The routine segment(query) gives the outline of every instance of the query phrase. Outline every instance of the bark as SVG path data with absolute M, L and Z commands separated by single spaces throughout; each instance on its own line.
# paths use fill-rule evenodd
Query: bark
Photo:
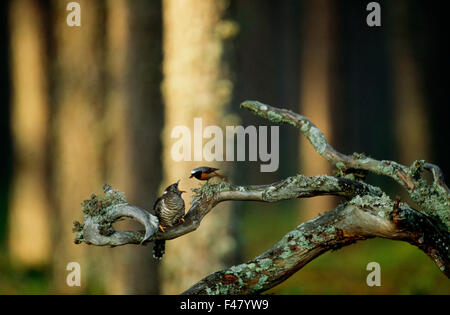
M 137 0 L 132 1 L 118 0 L 109 0 L 107 4 L 106 64 L 107 82 L 105 119 L 106 137 L 106 176 L 107 182 L 125 191 L 129 192 L 127 196 L 131 202 L 149 207 L 153 204 L 162 177 L 161 148 L 160 138 L 153 135 L 161 133 L 163 121 L 163 107 L 160 89 L 162 75 L 160 66 L 162 62 L 162 18 L 160 1 Z M 159 292 L 157 262 L 153 259 L 151 248 L 141 248 L 125 247 L 113 252 L 116 263 L 111 272 L 109 289 L 112 294 L 154 294 Z M 126 226 L 129 221 L 120 223 L 129 229 L 137 226 Z
M 223 126 L 227 105 L 231 97 L 232 85 L 229 77 L 228 66 L 225 60 L 225 43 L 234 33 L 234 24 L 223 20 L 227 7 L 227 2 L 222 0 L 216 1 L 192 0 L 163 0 L 163 23 L 164 27 L 163 48 L 164 58 L 163 67 L 164 81 L 162 87 L 165 105 L 164 131 L 162 135 L 163 145 L 164 180 L 161 189 L 181 179 L 180 188 L 187 191 L 198 184 L 195 180 L 186 180 L 189 170 L 199 166 L 199 160 L 206 161 L 196 156 L 204 149 L 191 146 L 191 161 L 174 161 L 171 155 L 171 149 L 176 140 L 170 135 L 174 127 L 180 125 L 193 129 L 194 118 L 202 118 L 203 128 L 210 125 Z M 162 293 L 176 293 L 206 274 L 223 267 L 235 248 L 236 243 L 230 231 L 230 211 L 220 211 L 210 217 L 208 227 L 198 233 L 167 244 L 165 256 L 161 263 L 162 285 Z M 203 162 L 208 166 L 220 168 L 226 174 L 223 164 Z M 198 257 L 210 255 L 208 260 L 199 260 Z M 212 255 L 213 248 L 217 249 Z M 179 261 L 184 261 L 180 266 Z
M 303 40 L 302 45 L 300 71 L 300 111 L 316 123 L 324 134 L 332 141 L 333 132 L 331 115 L 333 104 L 333 97 L 332 93 L 333 87 L 333 63 L 336 55 L 335 48 L 335 2 L 326 0 L 312 0 L 303 2 L 304 9 L 301 30 Z M 301 137 L 299 141 L 299 169 L 304 175 L 325 174 L 330 172 L 331 167 L 327 161 L 317 158 L 316 152 L 309 147 L 305 138 Z M 304 219 L 310 219 L 322 212 L 335 206 L 336 204 L 333 198 L 315 198 L 300 201 L 300 216 Z
M 382 160 L 377 160 L 360 153 L 355 153 L 351 156 L 342 154 L 334 149 L 326 140 L 322 132 L 307 118 L 298 114 L 286 110 L 273 107 L 254 101 L 243 102 L 241 106 L 251 111 L 260 116 L 282 124 L 289 124 L 300 129 L 303 134 L 313 146 L 314 150 L 335 166 L 343 175 L 347 174 L 352 178 L 364 176 L 364 172 L 370 172 L 392 178 L 396 182 L 403 187 L 414 202 L 421 207 L 421 210 L 432 216 L 436 216 L 448 228 L 450 224 L 450 215 L 449 211 L 450 202 L 449 189 L 445 183 L 441 169 L 436 165 L 428 163 L 423 160 L 416 160 L 408 167 L 394 161 Z M 428 183 L 422 176 L 425 171 L 430 172 L 433 178 L 432 183 Z
M 362 198 L 359 196 L 316 218 L 300 225 L 295 229 L 286 234 L 277 244 L 263 254 L 248 262 L 214 273 L 187 290 L 182 294 L 254 294 L 263 292 L 275 286 L 285 280 L 312 260 L 330 250 L 335 250 L 361 240 L 377 237 L 406 241 L 418 247 L 430 257 L 445 275 L 449 278 L 450 274 L 448 267 L 450 263 L 448 245 L 450 241 L 449 232 L 436 227 L 435 223 L 422 213 L 414 210 L 403 204 L 395 210 L 394 203 L 387 197 L 366 196 Z
M 82 248 L 71 243 L 64 226 L 73 223 L 73 219 L 77 212 L 77 205 L 82 198 L 104 182 L 105 166 L 103 158 L 105 137 L 103 125 L 104 101 L 104 8 L 102 2 L 85 0 L 79 2 L 81 9 L 81 27 L 69 27 L 66 22 L 67 17 L 66 2 L 55 0 L 52 4 L 52 43 L 53 47 L 51 92 L 52 98 L 52 136 L 51 151 L 52 191 L 54 211 L 54 217 L 57 222 L 53 236 L 57 240 L 54 252 L 54 288 L 59 292 L 75 292 L 79 290 L 89 290 L 88 286 L 70 288 L 66 284 L 66 265 L 73 260 L 83 266 L 87 266 L 91 260 L 97 260 L 98 269 L 93 270 L 85 279 L 88 284 L 99 283 L 100 288 L 105 275 L 111 266 L 108 251 Z
M 19 0 L 10 3 L 11 63 L 12 85 L 13 89 L 12 98 L 11 125 L 14 155 L 14 172 L 11 197 L 9 246 L 13 260 L 20 265 L 31 267 L 40 267 L 49 262 L 51 250 L 50 219 L 49 213 L 50 205 L 48 193 L 49 184 L 48 175 L 48 158 L 49 132 L 48 123 L 50 115 L 49 110 L 47 71 L 47 37 L 45 31 L 45 17 L 44 10 L 38 2 L 27 0 Z
M 331 249 L 336 249 L 367 238 L 380 237 L 409 242 L 427 254 L 446 276 L 450 278 L 450 237 L 449 230 L 450 194 L 439 168 L 424 161 L 416 161 L 409 168 L 393 161 L 380 161 L 355 153 L 351 157 L 338 152 L 328 143 L 320 130 L 307 118 L 288 110 L 276 108 L 256 101 L 246 101 L 240 106 L 262 117 L 281 124 L 289 124 L 297 127 L 312 145 L 315 150 L 338 169 L 337 176 L 319 176 L 309 177 L 297 175 L 269 185 L 238 186 L 225 182 L 204 185 L 194 191 L 193 202 L 184 222 L 169 229 L 164 233 L 159 233 L 157 218 L 144 210 L 128 204 L 123 194 L 105 186 L 106 197 L 100 199 L 96 196 L 84 202 L 83 210 L 86 214 L 83 224 L 77 223 L 75 228 L 77 232 L 76 243 L 84 242 L 96 245 L 110 245 L 141 244 L 157 239 L 174 239 L 196 230 L 205 216 L 219 203 L 230 200 L 273 202 L 288 199 L 328 195 L 340 196 L 345 199 L 339 206 L 314 219 L 302 224 L 287 234 L 273 247 L 251 261 L 211 274 L 187 290 L 185 294 L 245 294 L 260 293 L 282 282 L 314 258 Z M 390 177 L 400 184 L 420 207 L 420 211 L 411 208 L 408 204 L 392 200 L 379 188 L 363 182 L 365 171 Z M 146 227 L 145 233 L 138 231 L 114 231 L 111 223 L 123 216 L 129 216 L 143 223 Z M 424 170 L 430 171 L 435 179 L 430 184 L 420 176 Z
M 427 104 L 425 99 L 422 78 L 420 74 L 420 66 L 413 52 L 414 50 L 411 44 L 411 31 L 406 27 L 409 23 L 411 9 L 410 4 L 406 1 L 396 1 L 391 4 L 390 17 L 390 21 L 393 25 L 390 39 L 392 50 L 392 65 L 394 77 L 395 105 L 395 122 L 397 142 L 397 151 L 398 161 L 402 163 L 410 163 L 416 158 L 427 159 L 431 159 L 430 144 L 430 136 L 429 115 L 427 111 Z M 409 127 L 414 125 L 414 129 Z

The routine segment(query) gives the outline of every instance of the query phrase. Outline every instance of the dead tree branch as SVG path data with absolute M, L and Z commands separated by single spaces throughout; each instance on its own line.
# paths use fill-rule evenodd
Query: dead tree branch
M 318 153 L 331 163 L 335 165 L 338 170 L 362 170 L 389 177 L 405 188 L 411 198 L 416 204 L 420 206 L 421 210 L 432 216 L 437 216 L 449 229 L 450 225 L 450 191 L 444 181 L 443 174 L 439 167 L 421 160 L 414 161 L 410 167 L 405 166 L 393 161 L 383 160 L 380 161 L 359 153 L 355 153 L 349 156 L 336 151 L 326 140 L 322 132 L 307 118 L 289 110 L 274 107 L 255 101 L 245 101 L 240 106 L 262 117 L 277 123 L 285 124 L 289 124 L 299 129 L 312 145 Z M 431 185 L 421 176 L 424 170 L 429 170 L 435 179 Z
M 195 190 L 192 205 L 184 218 L 185 222 L 167 229 L 165 233 L 158 232 L 158 220 L 156 216 L 138 207 L 127 203 L 124 195 L 107 185 L 104 186 L 105 197 L 101 198 L 93 194 L 90 200 L 83 201 L 83 211 L 85 215 L 83 224 L 76 222 L 74 230 L 78 232 L 75 241 L 77 243 L 86 242 L 84 243 L 100 246 L 117 246 L 129 244 L 140 244 L 162 239 L 168 240 L 176 238 L 193 231 L 199 227 L 202 220 L 217 204 L 224 201 L 237 200 L 272 202 L 283 200 L 324 195 L 335 195 L 350 198 L 357 195 L 364 195 L 368 194 L 382 196 L 382 191 L 373 186 L 344 178 L 338 178 L 330 176 L 321 176 L 307 177 L 300 174 L 269 185 L 237 186 L 224 182 L 217 184 L 206 184 Z M 111 224 L 124 217 L 129 217 L 144 225 L 146 231 L 115 231 Z
M 266 291 L 285 280 L 312 260 L 329 250 L 334 250 L 361 240 L 377 237 L 406 241 L 420 248 L 429 256 L 446 276 L 450 277 L 449 266 L 450 259 L 448 247 L 450 240 L 448 232 L 440 229 L 424 214 L 414 210 L 404 204 L 399 205 L 398 210 L 394 210 L 394 204 L 387 196 L 379 197 L 367 195 L 363 197 L 358 196 L 330 211 L 314 219 L 300 225 L 295 229 L 287 234 L 269 250 L 249 262 L 214 273 L 205 278 L 183 293 L 186 294 L 254 294 Z
M 191 232 L 199 227 L 203 218 L 220 202 L 238 200 L 268 202 L 325 195 L 341 196 L 345 199 L 338 207 L 312 220 L 302 224 L 287 234 L 273 247 L 251 261 L 212 274 L 187 290 L 185 294 L 245 294 L 262 292 L 282 282 L 314 258 L 331 249 L 336 249 L 367 238 L 380 237 L 409 242 L 425 252 L 446 276 L 450 276 L 449 226 L 450 222 L 450 192 L 444 181 L 442 172 L 438 166 L 418 160 L 408 167 L 393 161 L 377 160 L 361 154 L 345 155 L 335 150 L 326 140 L 322 132 L 307 118 L 288 110 L 277 108 L 255 101 L 246 101 L 240 106 L 262 117 L 277 123 L 289 124 L 299 129 L 319 154 L 337 167 L 338 176 L 319 176 L 307 177 L 299 174 L 268 185 L 239 186 L 224 182 L 216 184 L 206 184 L 194 190 L 192 205 L 184 218 L 184 222 L 169 229 L 164 233 L 158 232 L 158 218 L 145 210 L 127 203 L 123 194 L 105 185 L 105 196 L 100 198 L 92 194 L 90 200 L 83 201 L 84 223 L 75 222 L 76 241 L 99 246 L 116 246 L 130 244 L 142 244 L 161 239 L 170 240 Z M 419 207 L 420 212 L 403 203 L 393 202 L 381 189 L 363 182 L 364 172 L 370 172 L 390 177 L 403 187 Z M 112 224 L 123 217 L 129 217 L 139 222 L 145 227 L 145 231 L 116 231 Z M 430 171 L 434 181 L 430 184 L 422 177 L 423 171 Z

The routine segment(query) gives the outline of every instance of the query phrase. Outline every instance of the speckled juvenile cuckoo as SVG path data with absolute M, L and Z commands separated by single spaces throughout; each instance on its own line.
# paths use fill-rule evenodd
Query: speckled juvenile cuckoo
M 179 180 L 177 182 L 167 187 L 164 192 L 162 196 L 157 199 L 154 205 L 155 213 L 159 220 L 159 229 L 163 232 L 165 232 L 165 228 L 170 227 L 180 222 L 184 221 L 183 217 L 185 214 L 185 204 L 183 198 L 180 196 L 186 191 L 180 191 L 178 188 Z M 153 252 L 153 257 L 159 259 L 163 257 L 165 250 L 165 240 L 156 240 L 154 245 Z

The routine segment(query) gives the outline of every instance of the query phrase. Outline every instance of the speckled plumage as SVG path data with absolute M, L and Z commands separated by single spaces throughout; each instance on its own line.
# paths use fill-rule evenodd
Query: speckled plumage
M 154 207 L 155 213 L 159 220 L 160 226 L 164 227 L 171 227 L 179 222 L 183 217 L 185 213 L 185 204 L 183 199 L 180 195 L 185 191 L 180 191 L 178 187 L 179 180 L 178 182 L 167 187 L 164 192 L 162 196 L 155 201 Z M 153 252 L 153 256 L 156 258 L 161 259 L 164 254 L 165 246 L 165 240 L 157 240 L 155 244 Z
M 158 199 L 155 205 L 155 212 L 159 220 L 160 224 L 164 227 L 171 227 L 176 223 L 184 216 L 185 210 L 185 205 L 184 201 L 181 197 L 181 193 L 173 192 L 169 191 L 164 193 L 164 195 Z

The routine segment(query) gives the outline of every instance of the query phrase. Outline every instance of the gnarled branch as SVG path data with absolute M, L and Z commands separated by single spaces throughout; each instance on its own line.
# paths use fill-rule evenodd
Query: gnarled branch
M 195 189 L 191 206 L 182 223 L 170 228 L 164 233 L 158 231 L 158 219 L 149 212 L 127 203 L 123 194 L 105 185 L 105 198 L 99 198 L 94 195 L 83 203 L 84 223 L 74 223 L 77 234 L 75 242 L 102 246 L 107 245 L 144 244 L 155 240 L 176 238 L 197 229 L 205 216 L 220 202 L 231 200 L 240 200 L 268 202 L 325 195 L 341 196 L 346 199 L 337 207 L 314 219 L 302 224 L 287 234 L 273 247 L 251 261 L 209 275 L 184 293 L 191 294 L 245 294 L 262 292 L 283 281 L 310 261 L 328 250 L 339 248 L 357 241 L 375 237 L 380 237 L 409 242 L 424 251 L 446 276 L 450 276 L 449 226 L 450 218 L 450 193 L 439 167 L 419 159 L 408 167 L 393 161 L 377 160 L 361 154 L 345 155 L 335 150 L 325 139 L 324 135 L 309 119 L 291 111 L 274 107 L 255 101 L 246 101 L 240 106 L 276 123 L 290 124 L 299 129 L 311 143 L 316 151 L 338 168 L 338 176 L 319 176 L 307 177 L 299 174 L 268 185 L 239 186 L 224 182 L 204 185 Z M 358 172 L 370 172 L 390 177 L 403 186 L 416 204 L 420 207 L 419 211 L 413 209 L 405 203 L 393 202 L 380 188 L 364 183 Z M 123 217 L 131 217 L 144 225 L 146 231 L 116 231 L 111 224 Z M 433 183 L 428 183 L 421 175 L 426 170 L 433 175 Z
M 282 282 L 311 261 L 327 251 L 336 249 L 353 243 L 357 241 L 377 237 L 406 241 L 420 248 L 429 256 L 446 276 L 450 276 L 449 268 L 450 259 L 448 245 L 450 241 L 448 232 L 437 227 L 431 219 L 424 214 L 412 209 L 405 204 L 394 207 L 394 203 L 386 196 L 380 197 L 367 195 L 363 197 L 357 196 L 350 201 L 340 205 L 336 208 L 314 219 L 300 225 L 295 229 L 287 234 L 274 246 L 259 256 L 249 262 L 216 272 L 203 279 L 183 294 L 253 294 L 265 291 Z
M 327 160 L 341 170 L 351 169 L 368 171 L 377 174 L 386 176 L 391 178 L 406 189 L 409 195 L 415 203 L 421 207 L 421 210 L 432 216 L 437 216 L 449 229 L 450 225 L 450 190 L 445 184 L 442 172 L 439 167 L 421 160 L 414 161 L 410 167 L 405 166 L 393 161 L 383 160 L 377 160 L 360 153 L 355 153 L 351 156 L 343 154 L 335 150 L 326 140 L 322 132 L 307 118 L 291 111 L 270 106 L 257 101 L 245 101 L 240 106 L 262 117 L 277 123 L 289 124 L 299 129 L 313 146 L 315 150 Z M 434 183 L 430 184 L 421 176 L 424 169 L 431 171 L 434 177 Z
M 216 184 L 206 184 L 194 190 L 194 197 L 191 207 L 184 218 L 184 223 L 168 228 L 164 234 L 158 231 L 158 220 L 156 216 L 138 207 L 127 203 L 124 195 L 107 185 L 104 186 L 105 194 L 104 198 L 93 195 L 90 200 L 83 201 L 83 211 L 85 215 L 83 224 L 77 222 L 75 230 L 78 232 L 75 241 L 77 243 L 86 242 L 84 243 L 100 246 L 117 246 L 129 244 L 140 244 L 163 239 L 168 240 L 176 238 L 193 231 L 199 227 L 202 220 L 218 203 L 231 200 L 239 200 L 273 202 L 290 199 L 310 197 L 324 195 L 334 195 L 349 198 L 358 195 L 370 194 L 378 196 L 382 196 L 382 191 L 374 186 L 344 178 L 338 178 L 330 176 L 319 176 L 307 177 L 300 174 L 275 183 L 267 185 L 238 186 L 223 182 Z M 146 228 L 145 232 L 139 231 L 115 231 L 112 224 L 123 217 L 129 217 L 139 222 Z

